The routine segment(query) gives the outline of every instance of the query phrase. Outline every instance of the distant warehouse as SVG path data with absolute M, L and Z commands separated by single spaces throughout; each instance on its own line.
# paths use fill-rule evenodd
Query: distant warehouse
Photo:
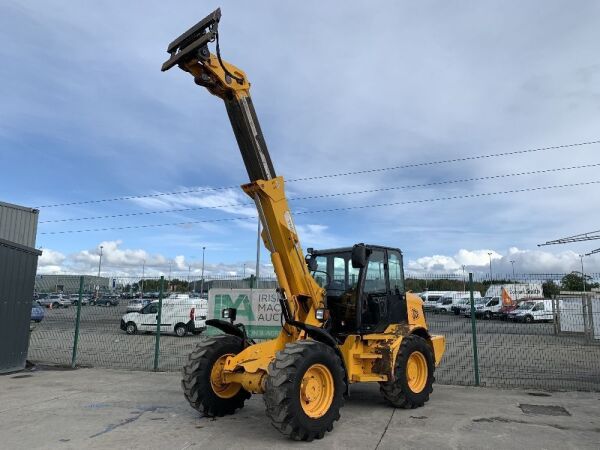
M 53 275 L 36 275 L 35 282 L 35 291 L 38 293 L 77 293 L 79 290 L 80 275 Z M 83 288 L 85 292 L 93 292 L 98 285 L 100 291 L 109 291 L 112 287 L 112 282 L 110 278 L 84 275 L 84 283 Z

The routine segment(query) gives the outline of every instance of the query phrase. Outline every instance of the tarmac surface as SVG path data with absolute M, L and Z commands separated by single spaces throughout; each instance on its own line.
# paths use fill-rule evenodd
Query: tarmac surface
M 270 424 L 264 413 L 264 405 L 261 396 L 253 396 L 236 415 L 215 419 L 203 417 L 189 406 L 181 393 L 178 373 L 159 373 L 101 369 L 54 370 L 39 369 L 0 376 L 0 447 L 8 449 L 78 449 L 82 448 L 109 449 L 208 449 L 240 448 L 245 449 L 317 448 L 324 449 L 387 449 L 410 448 L 437 449 L 513 449 L 596 449 L 600 447 L 600 392 L 549 392 L 435 385 L 430 401 L 422 408 L 411 410 L 393 409 L 384 403 L 375 384 L 352 385 L 351 395 L 342 409 L 341 419 L 324 439 L 306 443 L 293 442 L 278 433 Z

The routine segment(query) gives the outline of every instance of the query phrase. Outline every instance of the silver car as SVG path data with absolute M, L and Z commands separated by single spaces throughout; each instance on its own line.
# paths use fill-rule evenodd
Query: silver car
M 38 300 L 39 305 L 49 308 L 60 308 L 58 307 L 66 308 L 72 305 L 71 300 L 61 294 L 52 294 L 44 298 Z

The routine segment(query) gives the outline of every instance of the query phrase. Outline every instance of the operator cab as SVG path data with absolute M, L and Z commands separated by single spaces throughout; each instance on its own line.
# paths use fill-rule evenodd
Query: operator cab
M 353 247 L 323 250 L 308 249 L 307 264 L 314 278 L 326 291 L 326 306 L 331 316 L 325 327 L 339 340 L 343 340 L 347 334 L 365 334 L 384 331 L 391 323 L 407 323 L 407 313 L 402 256 L 400 249 L 370 245 L 358 244 Z

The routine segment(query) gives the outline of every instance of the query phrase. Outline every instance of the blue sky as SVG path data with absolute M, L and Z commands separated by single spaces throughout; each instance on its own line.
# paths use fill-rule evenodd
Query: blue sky
M 167 43 L 216 7 L 222 6 L 221 41 L 223 57 L 246 71 L 252 84 L 252 96 L 277 172 L 290 179 L 590 141 L 600 139 L 600 58 L 597 2 L 537 1 L 523 2 L 378 2 L 377 7 L 368 2 L 176 2 L 73 2 L 54 0 L 20 2 L 5 0 L 0 3 L 1 73 L 0 134 L 0 200 L 32 206 L 110 198 L 130 195 L 236 186 L 248 180 L 223 105 L 179 70 L 160 73 Z M 403 248 L 408 269 L 456 271 L 462 264 L 484 271 L 491 251 L 498 271 L 507 271 L 514 259 L 518 271 L 545 272 L 577 270 L 577 254 L 599 247 L 596 242 L 537 250 L 536 243 L 600 228 L 595 206 L 600 190 L 599 184 L 563 189 L 296 216 L 304 247 L 330 247 L 364 241 Z M 238 189 L 218 189 L 179 195 L 41 209 L 38 243 L 45 251 L 39 267 L 43 272 L 95 271 L 98 245 L 104 245 L 106 270 L 115 273 L 136 273 L 145 259 L 151 271 L 199 269 L 203 246 L 208 267 L 212 272 L 240 273 L 243 264 L 254 264 L 256 220 L 224 221 L 178 226 L 51 235 L 46 232 L 185 222 L 254 216 L 252 207 L 223 207 L 182 212 L 51 223 L 57 220 L 236 204 L 247 201 Z M 523 155 L 291 183 L 287 187 L 291 198 L 481 177 L 600 163 L 600 144 Z M 332 208 L 389 203 L 600 180 L 597 167 L 557 172 L 290 202 L 294 212 Z M 600 271 L 600 258 L 585 259 L 591 270 Z

